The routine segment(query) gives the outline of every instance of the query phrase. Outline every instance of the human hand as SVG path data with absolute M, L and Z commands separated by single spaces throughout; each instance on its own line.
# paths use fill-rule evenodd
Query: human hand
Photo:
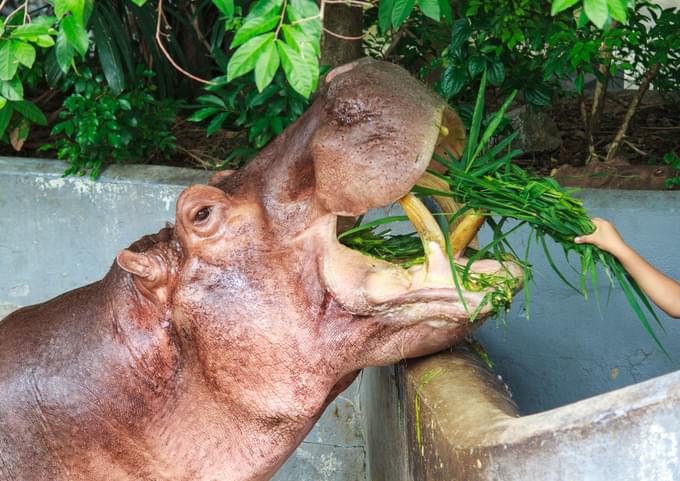
M 598 218 L 593 218 L 592 221 L 596 228 L 596 229 L 592 234 L 579 236 L 574 239 L 574 242 L 578 244 L 592 244 L 603 250 L 615 255 L 620 252 L 622 248 L 626 246 L 625 242 L 613 224 L 605 220 Z

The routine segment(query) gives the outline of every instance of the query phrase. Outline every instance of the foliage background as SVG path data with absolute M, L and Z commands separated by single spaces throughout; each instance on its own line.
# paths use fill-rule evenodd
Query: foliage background
M 301 114 L 325 70 L 366 54 L 400 64 L 437 89 L 468 120 L 483 71 L 488 74 L 490 107 L 498 106 L 513 90 L 519 91 L 518 99 L 532 108 L 545 108 L 570 92 L 564 86 L 574 83 L 586 140 L 583 150 L 584 161 L 613 158 L 624 140 L 632 116 L 650 85 L 664 91 L 677 91 L 680 80 L 679 10 L 631 0 L 562 0 L 533 2 L 528 0 L 379 0 L 258 0 L 253 2 L 238 0 L 85 0 L 0 1 L 0 136 L 14 151 L 44 151 L 70 162 L 68 173 L 97 175 L 110 162 L 177 162 L 180 157 L 210 168 L 236 167 L 246 161 Z M 607 99 L 607 85 L 623 72 L 642 87 L 606 149 L 599 148 L 594 140 Z M 587 79 L 595 78 L 595 93 L 584 90 Z M 677 152 L 671 150 L 665 158 L 675 160 Z

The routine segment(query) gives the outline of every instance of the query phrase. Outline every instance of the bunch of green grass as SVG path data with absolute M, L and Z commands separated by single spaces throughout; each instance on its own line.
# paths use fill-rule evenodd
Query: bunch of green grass
M 377 258 L 393 263 L 399 264 L 406 269 L 414 265 L 421 264 L 426 260 L 422 242 L 417 233 L 401 234 L 392 234 L 392 230 L 383 226 L 397 222 L 409 221 L 406 216 L 391 216 L 364 223 L 359 219 L 356 226 L 340 234 L 337 238 L 346 246 Z M 457 286 L 472 292 L 487 291 L 479 305 L 470 315 L 470 322 L 474 321 L 485 305 L 490 304 L 494 312 L 508 309 L 512 301 L 513 293 L 519 284 L 518 280 L 506 275 L 470 272 L 469 268 L 453 261 L 451 256 L 451 264 Z M 469 249 L 468 253 L 472 254 L 480 252 Z M 481 254 L 473 257 L 477 260 Z M 461 292 L 459 298 L 464 299 Z
M 483 74 L 464 154 L 460 159 L 450 156 L 435 159 L 447 168 L 447 174 L 431 173 L 444 180 L 450 186 L 450 192 L 414 187 L 413 192 L 422 196 L 436 195 L 452 197 L 465 207 L 445 218 L 451 224 L 471 209 L 486 211 L 487 222 L 493 233 L 493 240 L 469 257 L 466 266 L 457 266 L 448 247 L 457 288 L 480 285 L 470 281 L 470 266 L 474 261 L 484 258 L 494 258 L 502 262 L 512 255 L 523 267 L 526 281 L 525 294 L 527 313 L 530 299 L 529 282 L 531 278 L 531 268 L 527 261 L 533 240 L 541 246 L 551 267 L 563 282 L 587 297 L 589 279 L 598 303 L 598 265 L 602 268 L 612 285 L 618 284 L 644 328 L 664 353 L 665 351 L 649 321 L 649 315 L 663 328 L 648 299 L 634 280 L 628 276 L 625 270 L 615 257 L 592 245 L 574 243 L 574 237 L 593 232 L 595 228 L 581 201 L 572 197 L 572 191 L 563 188 L 552 178 L 534 177 L 511 161 L 520 151 L 510 149 L 515 133 L 493 144 L 493 139 L 515 94 L 510 97 L 482 131 L 486 74 Z M 359 226 L 345 233 L 350 246 L 390 261 L 412 264 L 422 259 L 422 247 L 416 235 L 394 236 L 383 226 L 406 217 L 389 217 Z M 580 286 L 574 286 L 558 268 L 550 254 L 545 237 L 549 237 L 562 246 L 567 259 L 572 251 L 580 258 Z M 524 254 L 519 256 L 508 240 L 509 235 L 526 224 L 531 229 Z M 507 292 L 508 285 L 491 294 L 490 302 L 496 298 L 495 308 L 501 305 L 497 292 Z M 483 283 L 485 288 L 497 279 L 488 279 Z M 370 250 L 361 248 L 370 245 Z M 377 232 L 379 225 L 383 230 Z

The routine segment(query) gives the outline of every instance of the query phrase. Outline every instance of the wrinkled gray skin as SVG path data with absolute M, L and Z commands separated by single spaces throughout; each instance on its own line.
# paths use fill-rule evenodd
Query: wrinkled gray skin
M 21 309 L 0 323 L 0 481 L 75 480 L 268 480 L 303 439 L 327 405 L 366 366 L 382 365 L 440 350 L 461 339 L 472 327 L 440 259 L 431 259 L 431 275 L 417 268 L 408 271 L 343 248 L 336 240 L 337 215 L 356 215 L 394 201 L 408 192 L 426 168 L 444 122 L 449 122 L 448 148 L 459 149 L 463 138 L 456 116 L 444 110 L 444 103 L 395 65 L 364 60 L 332 72 L 308 112 L 240 172 L 217 179 L 217 186 L 192 186 L 177 200 L 176 225 L 142 239 L 121 253 L 104 279 L 41 304 Z M 468 309 L 474 310 L 484 293 L 466 293 Z M 484 262 L 473 269 L 495 271 L 500 266 Z

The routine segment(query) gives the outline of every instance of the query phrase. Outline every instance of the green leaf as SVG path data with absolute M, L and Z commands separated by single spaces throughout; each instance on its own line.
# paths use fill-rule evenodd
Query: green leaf
M 576 4 L 580 0 L 555 0 L 552 2 L 551 15 L 553 16 L 571 7 Z
M 58 83 L 64 74 L 59 65 L 57 61 L 56 53 L 56 49 L 51 49 L 47 55 L 45 62 L 45 74 L 48 84 L 53 88 L 58 88 Z
M 449 65 L 444 71 L 440 82 L 440 86 L 443 96 L 448 99 L 460 92 L 465 84 L 465 74 L 463 70 L 452 65 Z
M 314 44 L 311 39 L 302 31 L 297 28 L 297 26 L 283 25 L 281 30 L 285 39 L 285 43 L 304 55 L 318 56 L 319 52 L 315 47 L 319 46 Z
M 193 122 L 200 122 L 217 113 L 222 111 L 222 109 L 214 107 L 206 107 L 195 112 L 186 120 Z
M 314 83 L 314 75 L 310 68 L 309 64 L 300 53 L 280 40 L 276 40 L 276 44 L 280 58 L 281 63 L 287 79 L 293 89 L 308 99 L 313 89 Z
M 116 93 L 121 93 L 125 87 L 125 77 L 120 53 L 118 47 L 114 41 L 113 34 L 109 27 L 109 20 L 105 19 L 98 8 L 94 14 L 92 20 L 92 29 L 96 51 L 98 55 L 103 72 L 109 86 Z
M 235 51 L 230 60 L 227 69 L 227 79 L 230 81 L 251 71 L 255 68 L 257 61 L 262 50 L 266 47 L 267 43 L 274 39 L 274 32 L 263 34 L 249 40 L 242 45 Z
M 248 14 L 242 26 L 238 29 L 229 48 L 235 48 L 262 33 L 271 30 L 279 24 L 283 0 L 259 0 L 253 7 Z
M 131 0 L 133 3 L 139 7 L 143 6 L 147 1 L 148 0 Z
M 32 102 L 27 100 L 21 100 L 23 101 L 14 102 L 12 104 L 15 110 L 33 123 L 44 126 L 48 126 L 48 121 L 46 117 L 42 111 Z
M 16 57 L 12 41 L 8 40 L 0 40 L 0 80 L 10 80 L 15 76 L 19 65 L 19 61 Z
M 473 155 L 473 162 L 481 153 L 482 149 L 486 147 L 505 117 L 505 114 L 516 95 L 518 91 L 514 90 L 506 100 L 499 110 L 495 114 L 491 121 L 489 122 Z
M 450 48 L 455 50 L 461 47 L 468 39 L 472 35 L 472 30 L 467 19 L 465 18 L 461 18 L 456 21 L 453 26 L 451 35 L 451 39 Z
M 28 43 L 20 40 L 12 40 L 12 45 L 16 59 L 23 65 L 28 68 L 32 68 L 36 58 L 36 51 L 34 47 Z
M 57 39 L 55 50 L 56 61 L 63 73 L 68 73 L 73 63 L 73 59 L 75 54 L 75 51 L 67 39 L 64 31 L 60 29 Z
M 54 12 L 56 16 L 60 19 L 66 15 L 70 11 L 69 2 L 68 0 L 54 0 L 53 4 L 54 8 Z
M 32 40 L 34 43 L 40 47 L 45 48 L 49 48 L 55 45 L 55 41 L 51 35 L 41 35 Z
M 284 35 L 285 43 L 290 47 L 299 52 L 312 76 L 312 92 L 316 89 L 318 80 L 319 68 L 319 61 L 318 57 L 319 53 L 317 44 L 309 39 L 310 38 L 295 26 L 283 25 L 282 30 Z
M 551 98 L 550 93 L 546 87 L 530 87 L 524 90 L 524 94 L 527 101 L 531 104 L 537 106 L 548 106 L 551 102 Z
M 223 99 L 215 95 L 207 94 L 209 95 L 201 95 L 196 99 L 199 103 L 208 105 L 212 105 L 217 107 L 221 109 L 226 109 L 227 107 Z
M 583 72 L 580 72 L 576 78 L 575 81 L 575 85 L 576 91 L 579 95 L 583 93 L 584 83 L 584 76 Z
M 93 8 L 93 0 L 54 0 L 54 13 L 59 19 L 63 19 L 69 11 L 75 19 L 76 23 L 80 24 L 84 29 L 88 21 Z
M 0 97 L 0 110 L 4 109 L 8 102 L 4 97 Z
M 113 36 L 116 45 L 122 61 L 124 62 L 129 74 L 134 78 L 135 74 L 135 63 L 134 56 L 130 43 L 130 37 L 125 30 L 125 26 L 122 21 L 122 19 L 117 16 L 115 11 L 109 6 L 107 2 L 97 2 L 95 12 L 108 21 L 108 28 Z
M 10 37 L 14 39 L 34 39 L 40 36 L 50 34 L 51 28 L 49 25 L 32 23 L 27 24 L 21 25 L 19 26 L 11 32 Z
M 612 18 L 619 22 L 624 24 L 627 23 L 627 16 L 626 1 L 622 0 L 607 0 L 608 11 Z
M 441 13 L 439 0 L 418 0 L 418 4 L 420 9 L 424 15 L 436 21 L 440 21 Z
M 322 23 L 320 17 L 320 13 L 318 5 L 313 0 L 290 0 L 286 9 L 287 16 L 294 28 L 299 29 L 309 38 L 311 42 L 317 57 L 320 55 L 320 43 L 322 27 Z
M 234 15 L 234 0 L 212 0 L 213 3 L 218 9 L 227 19 L 231 20 Z
M 439 4 L 441 13 L 441 16 L 446 23 L 449 24 L 451 23 L 453 18 L 453 14 L 451 6 L 448 0 L 439 0 Z
M 206 130 L 206 135 L 209 136 L 213 135 L 214 133 L 222 127 L 222 125 L 227 118 L 228 114 L 227 112 L 222 112 L 214 117 L 209 124 Z
M 394 0 L 394 6 L 392 12 L 391 19 L 392 25 L 396 30 L 401 26 L 411 13 L 413 9 L 415 4 L 415 0 Z
M 299 26 L 303 27 L 303 32 L 308 33 L 304 27 L 307 24 L 318 26 L 319 31 L 321 27 L 320 10 L 316 2 L 312 0 L 290 0 L 287 9 L 287 15 L 290 22 L 299 22 Z
M 469 131 L 469 135 L 466 144 L 462 160 L 464 160 L 465 170 L 467 173 L 472 166 L 474 158 L 473 153 L 478 147 L 479 134 L 484 114 L 484 97 L 486 89 L 487 76 L 487 72 L 485 71 L 482 76 L 474 108 L 472 120 Z
M 468 71 L 471 77 L 474 78 L 478 76 L 484 69 L 486 65 L 486 61 L 483 57 L 477 56 L 473 56 L 468 59 L 467 65 Z
M 0 81 L 0 95 L 8 100 L 12 101 L 16 101 L 23 100 L 24 92 L 23 86 L 19 78 L 16 77 L 12 79 L 7 81 Z
M 380 30 L 384 33 L 388 31 L 391 27 L 391 23 L 392 13 L 394 6 L 395 0 L 380 0 L 378 8 L 378 22 Z
M 261 92 L 270 84 L 273 79 L 275 74 L 279 67 L 280 61 L 279 55 L 277 49 L 273 40 L 266 44 L 257 61 L 255 69 L 255 80 L 258 91 Z
M 0 137 L 5 134 L 6 130 L 10 123 L 13 115 L 14 110 L 12 104 L 13 103 L 7 103 L 5 107 L 0 110 Z
M 599 28 L 602 28 L 605 24 L 608 18 L 608 9 L 607 0 L 584 0 L 584 10 L 589 19 Z
M 487 70 L 488 80 L 490 84 L 494 86 L 498 86 L 502 85 L 505 80 L 506 73 L 504 64 L 500 61 L 495 61 L 497 62 L 492 62 L 488 65 Z
M 64 18 L 61 23 L 61 29 L 64 33 L 71 47 L 83 57 L 87 52 L 89 44 L 89 39 L 86 30 L 83 25 L 77 21 L 75 16 L 71 15 Z

